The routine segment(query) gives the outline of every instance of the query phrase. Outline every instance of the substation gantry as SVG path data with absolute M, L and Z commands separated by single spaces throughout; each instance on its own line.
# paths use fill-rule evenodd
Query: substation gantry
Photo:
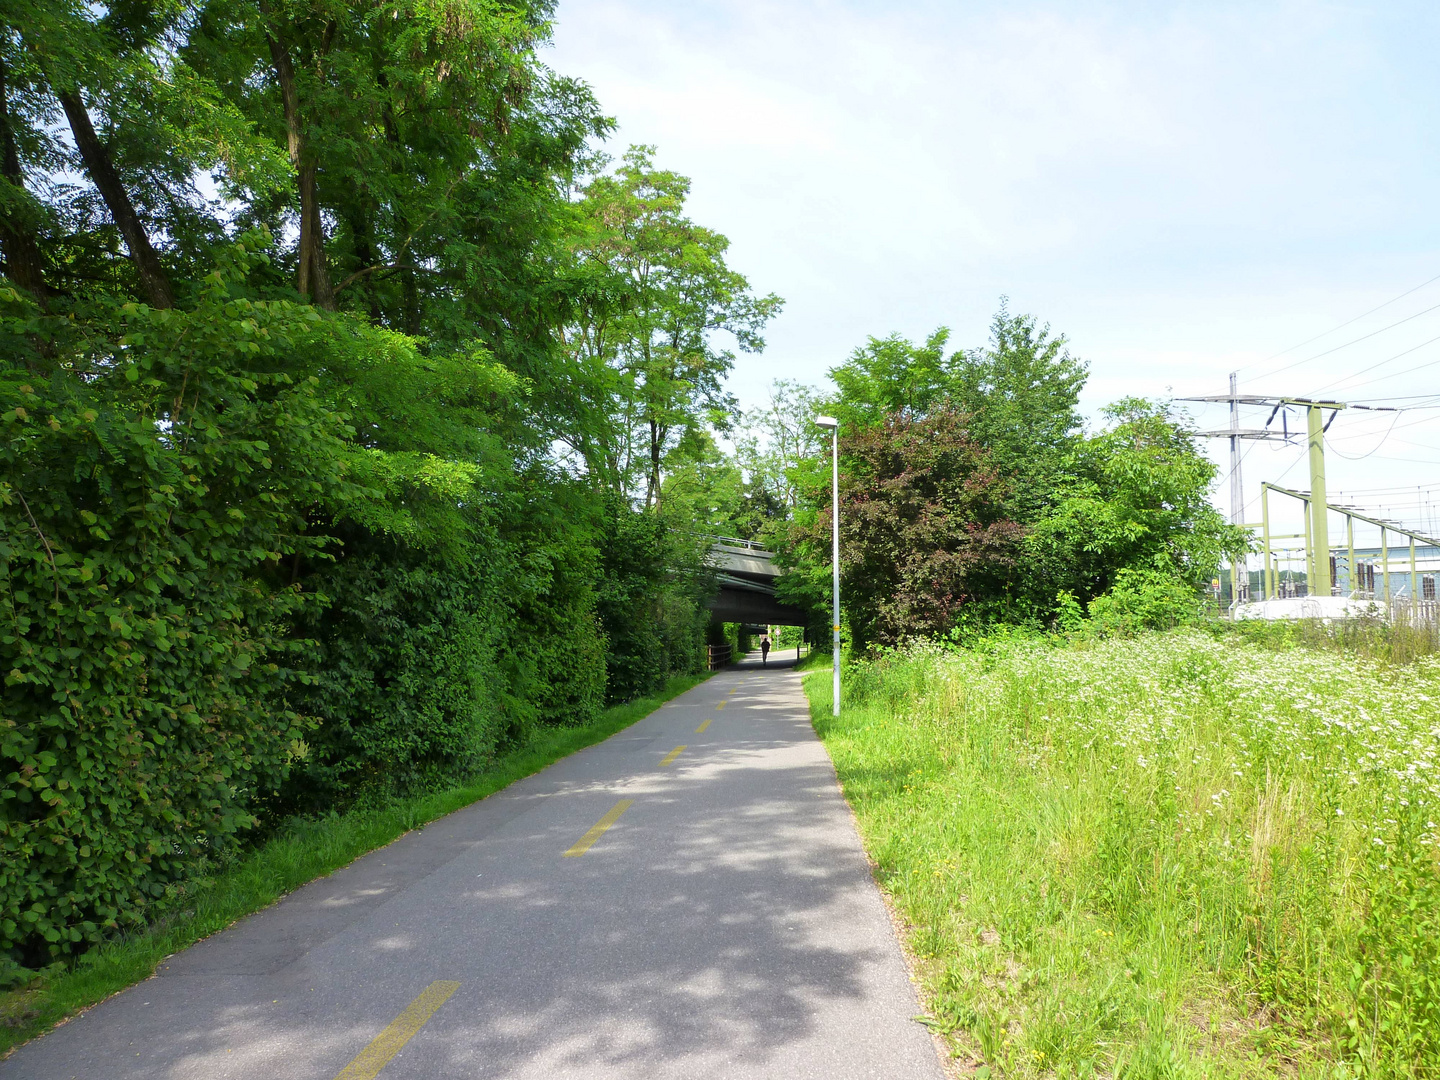
M 1353 526 L 1357 520 L 1379 528 L 1382 578 L 1381 598 L 1390 599 L 1390 534 L 1409 538 L 1411 599 L 1419 599 L 1416 543 L 1440 547 L 1440 541 L 1408 529 L 1395 522 L 1369 516 L 1354 507 L 1329 503 L 1326 490 L 1324 435 L 1335 418 L 1344 409 L 1394 412 L 1395 408 L 1360 405 L 1330 400 L 1238 394 L 1235 374 L 1230 375 L 1230 394 L 1187 398 L 1181 400 L 1230 404 L 1230 428 L 1196 433 L 1205 437 L 1222 437 L 1230 439 L 1232 523 L 1260 533 L 1263 561 L 1262 588 L 1265 600 L 1277 597 L 1280 591 L 1276 540 L 1304 540 L 1308 594 L 1330 596 L 1336 587 L 1335 560 L 1329 534 L 1329 513 L 1339 513 L 1346 518 L 1346 578 L 1349 592 L 1376 592 L 1358 586 Z M 1261 522 L 1243 522 L 1240 440 L 1290 441 L 1300 433 L 1290 433 L 1286 419 L 1291 407 L 1305 410 L 1310 491 L 1298 491 L 1265 481 L 1261 486 Z M 1273 492 L 1299 500 L 1304 505 L 1304 532 L 1292 534 L 1273 534 L 1269 527 L 1269 495 Z M 1239 425 L 1239 405 L 1270 407 L 1271 412 L 1263 428 L 1242 429 Z M 1248 571 L 1238 558 L 1231 569 L 1232 593 L 1238 600 L 1242 581 L 1248 582 Z M 1280 431 L 1271 427 L 1278 414 L 1283 422 Z

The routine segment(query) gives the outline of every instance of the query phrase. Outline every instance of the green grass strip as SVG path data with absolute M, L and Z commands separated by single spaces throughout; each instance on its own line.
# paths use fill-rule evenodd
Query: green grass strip
M 1382 664 L 1325 649 L 1275 648 L 1270 630 L 1260 648 L 1233 634 L 1181 631 L 1088 641 L 995 639 L 972 649 L 917 648 L 846 667 L 843 714 L 832 718 L 830 672 L 818 669 L 803 677 L 814 726 L 829 753 L 885 892 L 903 921 L 929 1025 L 946 1037 L 963 1073 L 1041 1080 L 1248 1080 L 1262 1077 L 1433 1080 L 1440 1070 L 1440 658 L 1420 654 Z
M 608 708 L 595 723 L 576 727 L 539 729 L 526 744 L 503 756 L 471 784 L 374 809 L 291 823 L 271 840 L 224 871 L 194 897 L 193 907 L 139 934 L 125 936 L 87 953 L 73 969 L 36 984 L 0 995 L 0 1057 L 76 1013 L 152 975 L 160 961 L 262 909 L 300 887 L 345 866 L 410 831 L 489 796 L 571 754 L 603 740 L 652 713 L 657 707 L 708 679 L 709 673 L 672 677 L 658 694 Z

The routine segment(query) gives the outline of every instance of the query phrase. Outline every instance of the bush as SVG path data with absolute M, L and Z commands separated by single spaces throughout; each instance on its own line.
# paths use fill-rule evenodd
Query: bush
M 610 497 L 605 508 L 605 532 L 601 546 L 597 610 L 605 641 L 606 697 L 613 704 L 655 691 L 672 675 L 702 670 L 707 616 L 700 602 L 707 591 L 711 577 L 701 561 L 706 541 L 671 530 L 660 513 L 634 511 L 622 498 Z
M 1131 637 L 1144 630 L 1165 630 L 1197 623 L 1204 617 L 1204 603 L 1197 589 L 1166 569 L 1126 568 L 1118 571 L 1115 586 L 1089 603 L 1089 613 L 1093 629 L 1102 633 Z M 1074 626 L 1073 612 L 1062 608 L 1062 617 L 1069 616 L 1068 625 Z
M 478 770 L 490 759 L 501 740 L 524 723 L 501 667 L 506 625 L 513 622 L 493 583 L 471 562 L 437 566 L 393 552 L 371 552 L 349 558 L 322 575 L 319 585 L 330 601 L 307 631 L 321 640 L 315 677 L 304 698 L 306 710 L 324 718 L 304 766 L 294 774 L 282 808 L 308 812 L 368 799 L 435 789 Z
M 194 312 L 101 305 L 79 320 L 43 320 L 12 291 L 0 289 L 0 332 L 6 335 L 0 463 L 0 553 L 5 571 L 0 632 L 4 709 L 0 740 L 0 979 L 63 958 L 117 929 L 137 924 L 201 861 L 255 822 L 254 800 L 278 786 L 312 726 L 289 701 L 306 646 L 286 639 L 286 622 L 317 600 L 289 586 L 283 567 L 295 556 L 322 557 L 324 540 L 308 534 L 303 510 L 320 494 L 342 499 L 342 419 L 319 401 L 313 380 L 294 381 L 280 368 L 280 353 L 324 350 L 326 330 L 295 305 L 234 302 L 217 274 Z
M 1004 516 L 1005 480 L 967 428 L 968 418 L 948 407 L 936 408 L 920 420 L 896 413 L 880 425 L 843 436 L 842 447 L 850 467 L 841 480 L 841 572 L 847 617 L 857 651 L 948 633 L 973 605 L 1001 602 L 1005 578 L 1013 567 L 1022 529 Z M 820 514 L 811 536 L 812 545 L 829 532 L 829 514 Z

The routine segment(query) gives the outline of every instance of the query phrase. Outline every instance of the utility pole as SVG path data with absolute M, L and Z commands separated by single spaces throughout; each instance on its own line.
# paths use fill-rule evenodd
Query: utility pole
M 1237 391 L 1237 372 L 1231 372 L 1229 378 L 1229 389 L 1230 393 L 1229 410 L 1231 435 L 1229 439 L 1231 474 L 1230 495 L 1232 524 L 1239 526 L 1244 524 L 1244 509 L 1243 486 L 1241 469 L 1239 401 Z M 1232 557 L 1232 602 L 1238 603 L 1248 591 L 1248 560 L 1244 555 Z
M 1324 420 L 1322 410 L 1328 404 L 1337 411 L 1345 406 L 1335 403 L 1321 403 L 1307 402 L 1308 447 L 1311 497 L 1308 505 L 1311 519 L 1311 538 L 1314 579 L 1308 590 L 1313 595 L 1327 596 L 1331 594 L 1329 537 L 1324 455 L 1324 432 L 1328 425 Z
M 832 434 L 832 593 L 833 615 L 832 631 L 833 635 L 832 651 L 833 661 L 832 692 L 833 700 L 832 715 L 839 718 L 841 709 L 841 638 L 839 517 L 840 513 L 838 478 L 838 419 L 826 416 L 818 416 L 815 421 L 818 426 L 830 430 Z

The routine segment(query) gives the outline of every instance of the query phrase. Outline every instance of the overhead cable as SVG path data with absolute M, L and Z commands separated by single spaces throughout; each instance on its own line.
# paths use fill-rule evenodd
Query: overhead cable
M 1326 442 L 1330 444 L 1330 449 L 1334 451 L 1338 457 L 1353 461 L 1362 460 L 1371 456 L 1382 447 L 1389 438 L 1394 429 L 1395 423 L 1400 415 L 1397 411 L 1394 415 L 1390 426 L 1373 449 L 1367 453 L 1356 456 L 1348 455 L 1340 452 L 1333 444 L 1332 440 L 1326 438 Z
M 1322 339 L 1373 314 L 1435 282 L 1440 280 L 1440 274 L 1426 281 L 1371 309 L 1312 338 L 1267 357 L 1265 362 L 1272 360 Z M 1263 378 L 1267 378 L 1273 375 L 1304 363 L 1311 359 L 1315 359 L 1315 357 L 1310 357 L 1255 376 L 1251 376 L 1247 381 L 1252 381 Z M 1343 345 L 1336 348 L 1343 348 Z M 1327 354 L 1321 353 L 1322 356 Z
M 1435 342 L 1440 341 L 1440 334 L 1417 345 L 1361 370 L 1327 384 L 1313 392 L 1317 394 L 1372 371 Z M 1404 371 L 1387 375 L 1374 379 L 1366 380 L 1355 385 L 1362 386 L 1411 373 L 1432 365 L 1435 361 L 1431 361 Z

